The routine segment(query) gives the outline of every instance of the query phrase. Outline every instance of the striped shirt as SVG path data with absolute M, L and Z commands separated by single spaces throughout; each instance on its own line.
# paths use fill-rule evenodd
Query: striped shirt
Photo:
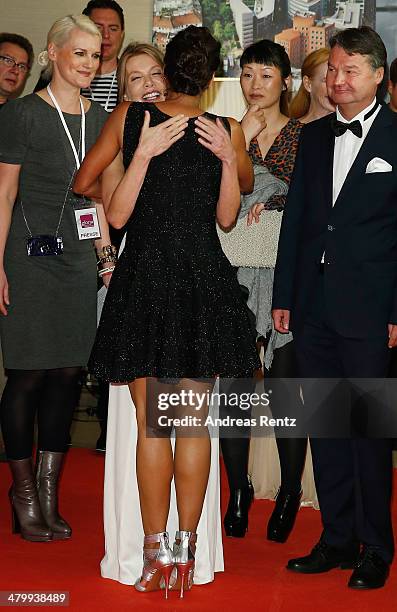
M 116 75 L 116 69 L 114 71 L 108 74 L 99 74 L 94 77 L 89 88 L 85 88 L 81 90 L 82 95 L 97 102 L 109 113 L 114 109 L 118 102 L 118 87 Z

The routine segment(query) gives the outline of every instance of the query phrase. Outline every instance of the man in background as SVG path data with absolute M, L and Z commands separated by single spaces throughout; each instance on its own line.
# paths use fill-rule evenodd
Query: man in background
M 90 0 L 82 13 L 86 15 L 95 23 L 102 34 L 101 57 L 100 67 L 89 88 L 82 90 L 82 94 L 91 99 L 96 101 L 102 105 L 107 112 L 111 112 L 118 103 L 117 69 L 118 57 L 123 42 L 125 27 L 123 10 L 119 4 L 114 0 Z
M 31 43 L 24 37 L 20 35 L 12 33 L 0 33 L 0 109 L 11 98 L 18 97 L 22 91 L 28 78 L 34 55 Z

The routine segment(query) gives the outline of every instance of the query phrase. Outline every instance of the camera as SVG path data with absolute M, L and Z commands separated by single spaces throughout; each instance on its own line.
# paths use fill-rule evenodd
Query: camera
M 63 244 L 62 237 L 51 235 L 39 235 L 33 236 L 27 239 L 27 252 L 28 256 L 45 256 L 58 255 L 62 254 L 63 250 Z

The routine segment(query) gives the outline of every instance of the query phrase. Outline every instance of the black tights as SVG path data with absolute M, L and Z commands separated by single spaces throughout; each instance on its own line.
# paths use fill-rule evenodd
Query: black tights
M 284 491 L 299 493 L 301 487 L 301 479 L 305 462 L 307 447 L 307 438 L 293 438 L 277 437 L 277 430 L 275 431 L 280 464 L 281 478 L 281 486 Z M 228 478 L 230 490 L 247 487 L 248 458 L 250 441 L 248 433 L 244 431 L 244 437 L 224 438 L 220 440 L 223 458 Z M 295 378 L 297 374 L 294 349 L 294 343 L 290 342 L 283 347 L 275 350 L 271 370 L 264 369 L 265 380 L 264 385 L 271 378 Z M 273 394 L 271 405 L 274 417 L 288 416 L 285 411 L 288 404 L 286 397 L 283 397 L 281 385 L 277 385 L 278 394 Z M 296 397 L 297 405 L 300 400 L 298 383 L 297 382 Z
M 247 488 L 248 483 L 247 477 L 248 471 L 248 462 L 250 438 L 221 438 L 220 441 L 223 459 L 227 474 L 229 487 L 230 491 L 237 489 Z
M 247 476 L 248 472 L 248 462 L 250 439 L 250 427 L 242 426 L 230 428 L 226 428 L 225 433 L 220 427 L 220 443 L 230 491 L 246 488 L 248 484 Z M 239 379 L 220 379 L 219 388 L 220 394 L 226 393 L 227 394 L 253 393 L 255 389 L 255 379 L 242 381 Z M 227 415 L 232 418 L 249 418 L 251 415 L 251 409 L 242 412 L 238 406 L 225 404 L 222 402 L 220 405 L 220 417 L 224 419 Z
M 301 488 L 301 479 L 305 462 L 307 447 L 307 437 L 295 438 L 277 437 L 277 429 L 275 432 L 280 464 L 281 478 L 281 486 L 283 490 L 293 493 L 298 493 Z M 280 348 L 275 350 L 272 363 L 270 370 L 264 369 L 264 380 L 265 390 L 268 379 L 296 378 L 297 374 L 297 369 L 294 346 L 293 340 Z M 278 398 L 274 392 L 272 396 L 271 406 L 274 417 L 281 417 L 288 416 L 287 407 L 290 400 L 288 395 L 284 395 L 282 385 L 276 385 L 275 390 L 278 390 Z M 299 386 L 297 382 L 296 389 L 296 406 L 300 402 L 299 391 Z
M 38 449 L 56 452 L 66 452 L 69 440 L 69 434 L 73 413 L 78 400 L 79 379 L 81 370 L 80 366 L 67 368 L 44 370 L 8 370 L 8 376 L 7 381 L 0 404 L 0 419 L 7 457 L 12 460 L 24 459 L 32 456 L 35 418 L 37 412 L 38 434 Z

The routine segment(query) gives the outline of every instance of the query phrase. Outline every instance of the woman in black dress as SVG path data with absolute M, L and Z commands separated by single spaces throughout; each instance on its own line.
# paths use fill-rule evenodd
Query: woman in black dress
M 128 382 L 137 413 L 138 428 L 137 473 L 144 530 L 144 569 L 135 586 L 140 592 L 158 589 L 163 575 L 167 587 L 174 566 L 172 588 L 190 588 L 193 576 L 196 532 L 206 489 L 210 458 L 208 433 L 205 425 L 206 407 L 180 405 L 162 415 L 199 417 L 192 427 L 176 427 L 175 454 L 173 458 L 169 436 L 159 434 L 156 418 L 151 419 L 151 398 L 156 401 L 159 390 L 178 393 L 206 393 L 211 391 L 215 376 L 234 377 L 250 376 L 259 363 L 248 312 L 232 269 L 221 248 L 215 227 L 216 219 L 225 228 L 233 223 L 239 206 L 241 182 L 248 191 L 252 184 L 252 168 L 245 150 L 243 133 L 236 121 L 216 118 L 203 112 L 199 106 L 200 95 L 209 84 L 218 65 L 220 46 L 205 28 L 189 27 L 174 37 L 167 47 L 165 58 L 165 73 L 171 89 L 167 102 L 145 105 L 137 103 L 121 105 L 113 114 L 81 174 L 90 169 L 118 137 L 122 143 L 126 173 L 113 195 L 108 212 L 109 222 L 118 228 L 128 222 L 126 245 L 111 281 L 91 359 L 91 369 L 98 376 L 113 382 Z M 173 555 L 170 550 L 166 530 L 171 481 L 174 476 L 176 484 L 179 524 Z M 157 140 L 149 155 L 144 135 L 150 128 L 159 131 Z M 74 188 L 79 189 L 80 176 Z

